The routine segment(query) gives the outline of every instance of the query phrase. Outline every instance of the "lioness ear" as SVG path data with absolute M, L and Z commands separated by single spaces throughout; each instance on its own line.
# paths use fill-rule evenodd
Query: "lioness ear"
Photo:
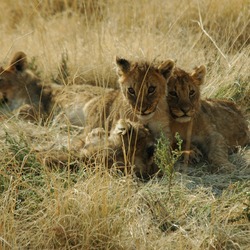
M 192 72 L 191 76 L 196 79 L 199 85 L 203 84 L 205 80 L 206 71 L 206 67 L 203 65 L 200 66 L 195 68 L 193 74 Z
M 9 69 L 11 70 L 20 71 L 20 72 L 25 70 L 28 67 L 27 58 L 26 54 L 23 52 L 16 52 L 11 61 L 10 60 Z
M 127 74 L 130 70 L 131 65 L 130 62 L 125 59 L 117 57 L 116 58 L 116 63 L 118 67 L 117 70 L 118 75 L 120 76 L 124 74 Z
M 167 79 L 171 76 L 173 69 L 175 65 L 174 61 L 172 60 L 168 60 L 162 63 L 158 66 L 158 69 L 163 76 Z

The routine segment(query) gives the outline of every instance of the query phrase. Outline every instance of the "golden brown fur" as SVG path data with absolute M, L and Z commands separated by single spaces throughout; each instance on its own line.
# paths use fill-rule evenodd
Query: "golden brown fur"
M 39 117 L 44 117 L 48 112 L 50 108 L 51 100 L 50 91 L 46 91 L 40 83 L 40 80 L 28 69 L 27 56 L 22 52 L 17 52 L 12 59 L 9 64 L 8 68 L 0 68 L 0 80 L 1 106 L 1 112 L 4 116 L 9 112 L 14 112 L 26 119 L 34 121 L 38 121 Z
M 59 115 L 56 116 L 54 120 L 56 121 L 65 120 L 70 124 L 78 126 L 82 126 L 86 127 L 88 124 L 88 120 L 89 118 L 87 112 L 88 108 L 88 103 L 95 99 L 99 100 L 109 92 L 113 92 L 115 89 L 104 88 L 96 86 L 86 85 L 77 85 L 63 86 L 55 84 L 50 84 L 52 90 L 51 93 L 52 98 L 52 102 L 55 108 L 59 111 Z M 94 116 L 99 116 L 95 112 Z
M 191 73 L 188 73 L 176 67 L 172 76 L 168 82 L 168 95 L 167 99 L 171 116 L 170 122 L 170 126 L 172 134 L 179 132 L 185 143 L 188 140 L 187 133 L 192 119 L 192 129 L 191 142 L 193 147 L 197 147 L 208 159 L 211 164 L 220 168 L 220 170 L 230 170 L 234 168 L 234 165 L 228 161 L 228 150 L 240 146 L 244 147 L 246 145 L 250 142 L 249 131 L 247 122 L 240 111 L 233 102 L 213 99 L 200 100 L 200 85 L 204 82 L 206 70 L 204 66 L 200 66 Z
M 52 111 L 54 107 L 59 107 L 63 114 L 72 124 L 84 126 L 84 132 L 83 137 L 94 128 L 104 127 L 106 131 L 111 131 L 109 138 L 106 142 L 111 144 L 111 148 L 116 152 L 115 157 L 117 161 L 130 166 L 135 165 L 135 172 L 144 176 L 152 172 L 150 168 L 153 154 L 151 151 L 151 160 L 148 156 L 148 139 L 151 143 L 153 136 L 158 137 L 162 131 L 170 139 L 169 120 L 167 102 L 165 97 L 167 93 L 167 82 L 172 72 L 174 65 L 173 61 L 169 60 L 165 62 L 153 65 L 146 62 L 140 62 L 132 63 L 124 59 L 117 58 L 116 62 L 118 70 L 120 90 L 109 89 L 86 85 L 78 86 L 63 86 L 50 84 L 49 86 L 41 86 L 38 79 L 27 68 L 27 61 L 26 56 L 23 52 L 18 52 L 11 61 L 11 65 L 5 70 L 3 70 L 4 82 L 0 88 L 5 104 L 9 106 L 11 111 L 19 109 L 19 115 L 23 113 L 28 114 L 29 118 L 37 113 L 49 115 Z M 125 159 L 129 161 L 124 163 L 123 150 L 121 146 L 120 134 L 114 133 L 117 123 L 119 119 L 130 120 L 131 125 L 133 122 L 133 131 L 138 130 L 138 135 L 132 137 L 132 142 L 124 135 L 122 140 L 125 140 L 125 150 L 129 156 Z M 92 148 L 97 149 L 94 143 L 90 142 L 90 146 L 84 147 L 83 153 Z M 150 133 L 144 128 L 144 124 L 148 126 Z M 114 138 L 119 139 L 117 143 L 113 143 Z M 62 116 L 60 116 L 54 121 L 59 121 Z M 139 140 L 135 140 L 138 136 Z M 134 159 L 134 152 L 136 156 Z
M 142 124 L 147 125 L 155 136 L 159 136 L 160 132 L 164 132 L 166 136 L 170 137 L 167 102 L 165 96 L 167 92 L 167 81 L 171 74 L 174 65 L 173 61 L 169 60 L 163 63 L 156 65 L 152 65 L 146 62 L 132 63 L 124 59 L 117 58 L 116 63 L 117 63 L 119 79 L 120 90 L 115 90 L 105 91 L 103 94 L 90 99 L 89 101 L 85 103 L 82 109 L 83 119 L 82 121 L 84 125 L 88 124 L 92 128 L 99 127 L 103 127 L 110 130 L 119 119 L 128 119 L 131 121 L 137 121 Z

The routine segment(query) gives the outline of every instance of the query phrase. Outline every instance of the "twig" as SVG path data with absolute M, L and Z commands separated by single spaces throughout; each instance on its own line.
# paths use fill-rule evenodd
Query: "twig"
M 230 68 L 231 68 L 231 64 L 228 61 L 226 56 L 218 46 L 214 40 L 208 33 L 205 29 L 203 25 L 202 19 L 200 11 L 199 1 L 198 3 L 198 9 L 199 17 L 199 21 L 196 21 L 204 34 L 210 39 L 216 48 L 225 60 L 227 63 L 229 67 Z

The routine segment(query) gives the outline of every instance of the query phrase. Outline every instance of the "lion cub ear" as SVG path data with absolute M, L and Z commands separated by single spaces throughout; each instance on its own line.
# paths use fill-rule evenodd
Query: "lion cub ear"
M 158 69 L 163 76 L 168 80 L 169 78 L 172 74 L 175 64 L 176 63 L 172 60 L 168 60 L 162 63 L 158 66 Z
M 127 60 L 123 58 L 117 57 L 116 56 L 117 72 L 118 76 L 120 76 L 126 74 L 130 71 L 131 65 L 131 63 Z
M 203 65 L 200 66 L 195 68 L 192 74 L 190 75 L 197 80 L 198 85 L 200 85 L 204 83 L 205 79 L 206 71 L 206 67 Z
M 27 69 L 28 65 L 27 61 L 27 57 L 25 53 L 20 51 L 21 52 L 16 52 L 11 61 L 10 62 L 9 66 L 9 70 L 19 71 L 21 72 Z

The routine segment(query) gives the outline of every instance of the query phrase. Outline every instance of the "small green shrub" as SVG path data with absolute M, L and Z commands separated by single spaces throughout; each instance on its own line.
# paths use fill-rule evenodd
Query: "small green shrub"
M 157 140 L 155 156 L 155 161 L 158 166 L 165 176 L 167 176 L 169 183 L 168 188 L 169 186 L 169 194 L 171 194 L 171 189 L 172 183 L 174 176 L 174 166 L 175 164 L 182 154 L 181 149 L 182 142 L 183 142 L 178 133 L 177 132 L 175 136 L 177 143 L 177 149 L 172 150 L 171 147 L 169 140 L 162 134 L 160 138 Z

